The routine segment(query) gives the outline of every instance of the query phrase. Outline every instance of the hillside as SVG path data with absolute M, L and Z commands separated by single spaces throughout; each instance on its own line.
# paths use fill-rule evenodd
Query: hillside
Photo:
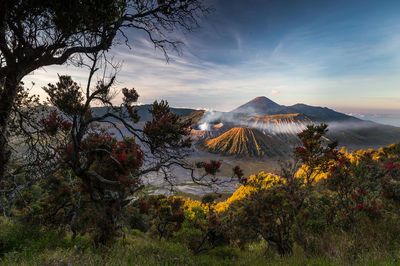
M 193 125 L 194 125 L 198 124 L 200 120 L 204 117 L 205 113 L 205 111 L 203 110 L 194 110 L 187 115 L 182 117 L 182 120 L 185 121 L 191 120 L 192 124 Z
M 241 127 L 235 127 L 216 138 L 204 141 L 204 147 L 207 151 L 224 155 L 232 155 L 238 157 L 274 157 L 287 155 L 289 151 L 284 144 L 278 139 L 264 133 L 259 130 Z
M 367 149 L 371 148 L 374 149 L 378 148 L 382 146 L 386 146 L 395 143 L 400 142 L 400 128 L 394 126 L 384 125 L 368 121 L 359 120 L 361 121 L 357 123 L 328 123 L 329 127 L 329 130 L 326 136 L 330 139 L 338 141 L 340 146 L 344 146 L 351 149 Z

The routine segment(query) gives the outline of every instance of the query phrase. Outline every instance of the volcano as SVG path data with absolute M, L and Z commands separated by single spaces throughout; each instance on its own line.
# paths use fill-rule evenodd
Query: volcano
M 235 127 L 216 138 L 204 141 L 203 145 L 206 150 L 212 153 L 217 153 L 223 155 L 242 157 L 283 157 L 289 154 L 290 150 L 287 145 L 275 137 L 259 130 L 243 127 Z
M 278 104 L 266 97 L 262 96 L 258 97 L 257 97 L 233 110 L 232 112 L 239 113 L 244 113 L 263 114 L 270 114 L 285 113 L 285 111 L 286 107 Z

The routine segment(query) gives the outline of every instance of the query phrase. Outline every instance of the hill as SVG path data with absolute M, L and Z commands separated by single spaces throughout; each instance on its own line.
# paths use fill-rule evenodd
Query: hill
M 224 155 L 233 155 L 237 157 L 275 157 L 287 155 L 289 151 L 284 144 L 276 138 L 261 131 L 243 127 L 235 127 L 216 138 L 204 141 L 203 145 L 206 150 L 213 153 L 218 153 Z
M 199 124 L 200 120 L 204 117 L 205 113 L 205 111 L 203 110 L 194 110 L 187 115 L 182 117 L 182 120 L 185 121 L 191 120 L 193 126 L 194 125 Z

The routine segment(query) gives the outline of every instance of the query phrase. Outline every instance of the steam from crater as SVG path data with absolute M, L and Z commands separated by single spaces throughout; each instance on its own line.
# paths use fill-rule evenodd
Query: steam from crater
M 227 125 L 244 127 L 261 130 L 265 134 L 289 134 L 294 135 L 304 130 L 308 125 L 321 123 L 312 120 L 308 117 L 302 114 L 290 114 L 274 115 L 262 117 L 258 115 L 229 112 L 208 111 L 200 121 L 199 130 L 211 131 L 224 125 Z M 363 129 L 372 128 L 377 125 L 369 121 L 362 121 L 355 123 L 352 121 L 331 121 L 327 123 L 330 130 L 338 131 Z
M 200 123 L 199 128 L 200 130 L 209 131 L 210 130 L 210 126 L 209 123 L 205 122 L 201 124 Z

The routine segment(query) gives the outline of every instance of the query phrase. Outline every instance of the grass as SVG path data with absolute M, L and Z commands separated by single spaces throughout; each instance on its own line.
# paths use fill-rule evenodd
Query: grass
M 280 258 L 262 242 L 251 244 L 243 250 L 230 247 L 219 247 L 213 250 L 194 255 L 190 250 L 181 244 L 163 240 L 159 241 L 151 238 L 146 234 L 135 230 L 125 232 L 124 237 L 120 237 L 112 246 L 94 248 L 87 237 L 79 237 L 73 240 L 69 234 L 60 238 L 56 232 L 42 232 L 39 237 L 33 235 L 24 237 L 25 241 L 15 249 L 8 252 L 0 258 L 0 264 L 5 265 L 342 265 L 348 263 L 338 260 L 333 260 L 323 256 L 308 256 L 296 245 L 293 256 Z M 360 254 L 354 265 L 399 265 L 400 257 L 386 254 Z
M 400 232 L 400 226 L 397 219 L 380 223 L 360 223 L 359 231 L 341 232 L 327 232 L 321 235 L 317 244 L 317 250 L 311 253 L 307 253 L 298 245 L 294 245 L 294 254 L 289 257 L 278 257 L 275 251 L 262 241 L 248 245 L 244 249 L 228 246 L 222 246 L 196 255 L 183 244 L 170 241 L 153 239 L 149 234 L 134 230 L 124 229 L 123 233 L 112 245 L 95 247 L 88 236 L 79 236 L 72 240 L 70 232 L 51 230 L 45 230 L 31 227 L 27 228 L 19 224 L 6 219 L 0 219 L 0 265 L 247 265 L 400 265 L 400 247 L 398 239 Z
M 301 265 L 310 264 L 312 260 L 303 257 L 297 263 L 298 257 L 282 259 L 272 257 L 272 260 L 267 260 L 264 256 L 264 248 L 262 244 L 255 244 L 249 250 L 243 251 L 236 249 L 226 247 L 218 248 L 209 252 L 197 255 L 193 255 L 190 250 L 178 243 L 154 240 L 146 236 L 132 235 L 122 239 L 110 247 L 91 248 L 85 245 L 83 247 L 78 244 L 73 246 L 65 245 L 52 247 L 48 242 L 49 246 L 41 250 L 23 250 L 19 252 L 12 252 L 8 253 L 2 258 L 0 262 L 7 265 L 116 265 L 267 265 L 287 265 L 288 263 L 295 265 Z M 316 260 L 314 265 L 326 265 L 327 260 Z

